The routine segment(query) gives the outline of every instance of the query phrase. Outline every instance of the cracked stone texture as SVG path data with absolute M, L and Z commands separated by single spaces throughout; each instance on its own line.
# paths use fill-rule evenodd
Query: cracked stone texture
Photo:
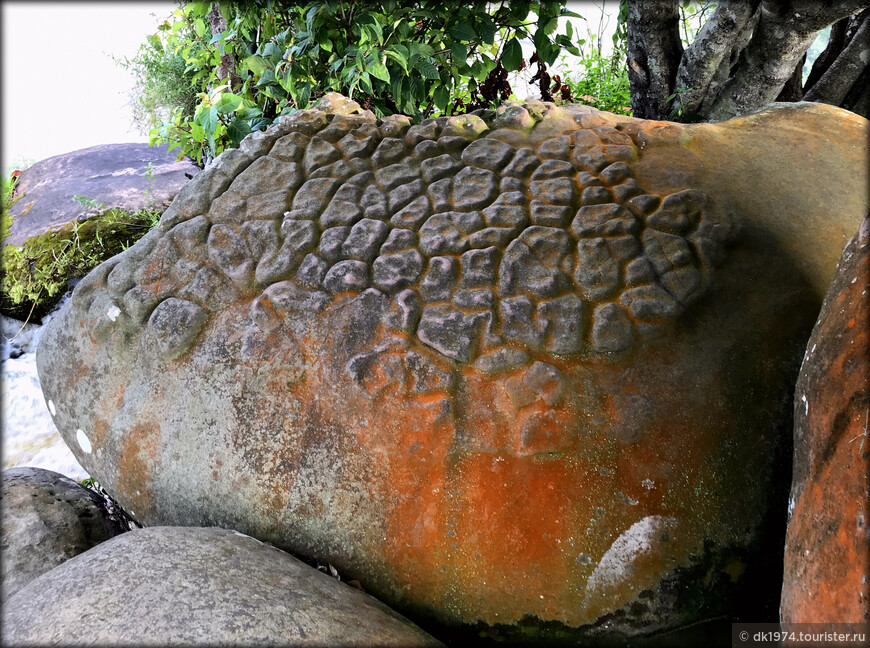
M 782 621 L 790 623 L 870 623 L 870 469 L 870 293 L 870 215 L 845 248 L 808 345 L 795 391 L 794 410 L 794 467 L 784 565 L 781 613 Z
M 677 575 L 753 559 L 779 561 L 762 543 L 775 499 L 771 473 L 790 414 L 782 407 L 840 251 L 866 209 L 866 120 L 819 104 L 782 105 L 721 124 L 680 125 L 615 116 L 583 106 L 528 102 L 415 124 L 398 115 L 380 120 L 339 95 L 328 95 L 318 108 L 289 115 L 221 156 L 179 195 L 154 231 L 88 275 L 43 336 L 37 359 L 45 395 L 57 405 L 56 423 L 78 460 L 128 509 L 148 524 L 222 524 L 348 570 L 392 606 L 451 624 L 515 624 L 525 617 L 582 629 L 606 618 L 611 631 L 631 635 L 689 622 L 700 614 L 666 593 Z M 607 588 L 588 586 L 595 567 L 629 529 L 656 529 L 655 516 L 666 516 L 671 540 L 635 565 L 632 553 L 611 553 L 606 564 L 623 566 Z M 728 611 L 762 578 L 748 567 L 745 578 L 704 578 Z M 618 546 L 648 546 L 644 538 L 624 538 Z M 90 440 L 88 454 L 76 443 L 77 429 Z
M 43 645 L 168 646 L 311 645 L 336 646 L 444 646 L 439 642 L 371 596 L 309 566 L 286 553 L 238 532 L 218 528 L 150 527 L 116 537 L 76 557 L 26 585 L 3 605 L 2 638 L 4 645 Z

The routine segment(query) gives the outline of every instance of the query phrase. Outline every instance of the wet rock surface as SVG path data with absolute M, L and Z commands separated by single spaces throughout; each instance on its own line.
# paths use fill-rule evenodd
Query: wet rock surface
M 866 123 L 817 106 L 768 111 L 722 124 L 687 126 L 622 118 L 585 107 L 530 103 L 414 125 L 400 116 L 381 120 L 332 94 L 318 108 L 291 116 L 226 153 L 182 191 L 151 234 L 83 279 L 59 322 L 46 331 L 37 354 L 46 395 L 58 406 L 55 421 L 83 465 L 134 515 L 147 524 L 221 524 L 338 566 L 386 602 L 415 618 L 467 628 L 479 624 L 534 635 L 553 623 L 569 633 L 638 635 L 716 615 L 749 603 L 779 559 L 776 507 L 786 507 L 781 475 L 797 361 L 819 309 L 821 293 L 865 195 L 853 172 L 865 162 L 861 147 L 849 172 L 823 158 L 813 174 L 827 173 L 838 189 L 822 211 L 807 200 L 805 183 L 765 185 L 789 164 L 807 164 L 787 156 L 796 127 L 804 138 L 842 131 L 840 148 L 866 140 Z M 771 204 L 804 203 L 787 224 Z M 746 175 L 764 189 L 750 192 L 727 178 Z M 819 238 L 810 225 L 836 214 Z M 727 159 L 732 147 L 746 158 Z
M 863 221 L 857 235 L 847 244 L 808 345 L 795 392 L 795 432 L 794 474 L 790 502 L 781 611 L 782 621 L 793 623 L 870 623 L 870 441 L 867 424 L 870 417 L 870 244 L 870 216 Z
M 14 468 L 2 472 L 2 499 L 0 505 L 2 512 L 2 539 L 0 543 L 2 558 L 2 598 L 4 602 L 13 594 L 39 576 L 77 555 L 125 531 L 120 523 L 110 519 L 100 496 L 65 476 L 48 470 L 33 468 Z
M 441 646 L 439 642 L 367 594 L 322 573 L 283 552 L 237 532 L 216 528 L 153 527 L 131 532 L 100 545 L 26 585 L 4 604 L 1 629 L 4 645 L 109 645 L 113 646 L 170 645 L 232 646 L 247 645 L 414 646 Z

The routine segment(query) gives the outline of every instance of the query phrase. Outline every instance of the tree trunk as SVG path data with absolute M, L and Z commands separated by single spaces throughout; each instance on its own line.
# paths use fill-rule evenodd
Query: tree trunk
M 803 96 L 803 68 L 806 61 L 806 53 L 805 53 L 799 60 L 791 76 L 776 99 L 777 102 L 793 102 L 800 101 Z
M 824 74 L 807 92 L 804 97 L 805 100 L 827 103 L 835 105 L 842 105 L 847 95 L 867 67 L 870 60 L 870 10 L 864 10 L 857 19 L 858 26 L 857 30 L 839 55 Z
M 816 59 L 808 76 L 805 86 L 807 89 L 812 88 L 834 62 L 846 44 L 846 35 L 847 27 L 852 17 L 846 17 L 832 25 L 828 42 L 826 47 Z
M 746 26 L 752 22 L 759 0 L 721 0 L 710 18 L 706 21 L 695 39 L 683 53 L 676 78 L 675 89 L 678 94 L 675 103 L 679 105 L 683 115 L 700 114 L 702 103 L 709 93 L 717 94 L 722 83 L 728 78 L 732 61 L 730 60 L 734 41 L 746 32 Z
M 674 83 L 682 54 L 682 45 L 679 32 L 679 16 L 677 0 L 645 0 L 641 2 L 628 2 L 627 7 L 628 72 L 630 85 L 632 114 L 637 117 L 653 119 L 666 119 L 669 113 L 669 98 L 674 90 Z
M 870 67 L 869 65 L 855 83 L 843 103 L 843 107 L 864 117 L 870 119 Z
M 735 72 L 722 89 L 706 117 L 711 121 L 720 121 L 751 111 L 775 100 L 793 73 L 798 61 L 805 53 L 821 29 L 867 6 L 869 0 L 845 0 L 832 4 L 806 0 L 794 0 L 787 2 L 772 0 L 762 0 L 760 20 L 752 38 L 742 54 Z
M 216 71 L 217 80 L 222 81 L 228 77 L 233 88 L 241 80 L 236 74 L 235 62 L 231 54 L 227 53 L 223 53 L 221 57 L 221 61 Z M 220 10 L 220 6 L 219 2 L 213 2 L 209 13 L 207 17 L 212 35 L 216 35 L 228 29 L 227 23 Z

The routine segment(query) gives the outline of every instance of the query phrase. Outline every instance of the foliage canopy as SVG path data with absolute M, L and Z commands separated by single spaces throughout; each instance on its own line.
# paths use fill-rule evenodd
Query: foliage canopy
M 521 42 L 526 37 L 532 40 L 541 79 L 551 82 L 545 71 L 564 50 L 579 56 L 570 29 L 559 34 L 559 17 L 579 15 L 567 10 L 565 1 L 445 2 L 437 0 L 357 2 L 352 0 L 323 0 L 305 3 L 258 0 L 242 3 L 187 2 L 149 38 L 139 55 L 145 62 L 184 60 L 184 73 L 197 104 L 192 111 L 179 101 L 168 120 L 152 131 L 152 143 L 166 141 L 200 163 L 239 143 L 246 134 L 267 127 L 278 116 L 307 108 L 327 92 L 336 91 L 353 98 L 380 116 L 401 112 L 417 119 L 487 106 L 511 96 L 508 74 L 526 67 Z

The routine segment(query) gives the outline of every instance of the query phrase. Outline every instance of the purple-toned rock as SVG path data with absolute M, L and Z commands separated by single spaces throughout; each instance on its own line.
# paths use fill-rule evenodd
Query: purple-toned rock
M 100 145 L 56 156 L 39 161 L 22 173 L 15 191 L 20 197 L 9 211 L 13 219 L 8 237 L 2 242 L 6 245 L 21 245 L 28 238 L 39 235 L 77 219 L 84 219 L 106 210 L 117 208 L 131 213 L 149 207 L 161 212 L 200 169 L 188 159 L 178 161 L 175 155 L 168 152 L 168 145 L 151 147 L 146 144 L 127 143 Z M 103 206 L 98 209 L 92 209 L 74 200 L 74 196 L 80 196 Z

